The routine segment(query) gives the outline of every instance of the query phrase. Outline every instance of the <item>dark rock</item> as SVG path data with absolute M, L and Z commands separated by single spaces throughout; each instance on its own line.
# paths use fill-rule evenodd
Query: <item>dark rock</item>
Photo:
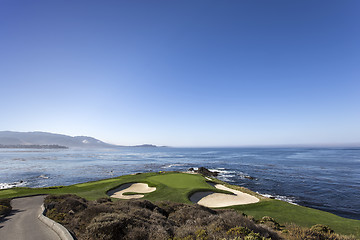
M 255 178 L 251 176 L 245 176 L 246 179 L 255 180 Z
M 214 172 L 211 171 L 204 167 L 200 167 L 196 172 L 205 176 L 210 176 L 214 177 L 218 176 L 219 172 L 214 171 Z

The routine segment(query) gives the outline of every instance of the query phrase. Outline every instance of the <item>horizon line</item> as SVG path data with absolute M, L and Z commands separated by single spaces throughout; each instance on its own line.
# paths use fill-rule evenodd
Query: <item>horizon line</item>
M 350 142 L 344 143 L 306 143 L 284 144 L 254 144 L 232 145 L 215 145 L 211 146 L 211 145 L 206 146 L 200 145 L 191 145 L 193 146 L 185 145 L 181 145 L 175 146 L 164 144 L 144 143 L 132 144 L 128 145 L 128 144 L 124 145 L 124 144 L 113 143 L 101 140 L 96 137 L 87 135 L 70 135 L 63 133 L 59 133 L 41 130 L 25 131 L 2 130 L 1 132 L 8 132 L 31 133 L 46 133 L 62 135 L 73 137 L 79 137 L 77 136 L 87 137 L 91 137 L 101 141 L 108 144 L 117 146 L 122 147 L 127 147 L 145 145 L 153 145 L 157 147 L 181 148 L 278 148 L 287 148 L 294 147 L 292 148 L 313 147 L 317 148 L 324 147 L 328 147 L 332 148 L 341 147 L 360 147 L 360 142 L 356 143 L 355 142 L 349 143 Z

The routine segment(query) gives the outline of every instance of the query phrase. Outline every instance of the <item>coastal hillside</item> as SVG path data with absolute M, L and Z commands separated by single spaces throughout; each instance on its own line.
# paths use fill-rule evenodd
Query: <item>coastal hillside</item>
M 7 146 L 20 146 L 43 145 L 55 145 L 67 147 L 72 148 L 107 148 L 116 147 L 116 145 L 112 145 L 91 137 L 83 136 L 76 136 L 74 137 L 60 134 L 56 134 L 44 132 L 22 132 L 4 131 L 0 131 L 0 145 Z

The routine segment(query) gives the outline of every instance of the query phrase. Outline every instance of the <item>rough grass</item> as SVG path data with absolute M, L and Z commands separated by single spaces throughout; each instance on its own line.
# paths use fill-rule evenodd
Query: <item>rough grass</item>
M 335 233 L 328 226 L 320 225 L 318 224 L 310 228 L 301 227 L 293 224 L 291 224 L 287 226 L 287 230 L 282 234 L 283 237 L 290 240 L 304 240 L 302 239 L 311 240 L 354 240 L 358 239 L 357 237 L 353 236 L 346 236 Z M 321 226 L 321 228 L 318 227 Z
M 44 188 L 16 188 L 0 190 L 0 199 L 43 194 L 52 194 L 56 195 L 73 194 L 88 200 L 95 200 L 101 198 L 108 198 L 107 192 L 125 183 L 134 182 L 141 182 L 149 184 L 149 186 L 156 187 L 156 191 L 146 194 L 144 198 L 153 202 L 168 201 L 180 203 L 191 204 L 189 197 L 194 191 L 202 191 L 225 192 L 217 189 L 207 183 L 205 178 L 199 175 L 181 173 L 169 172 L 167 173 L 146 173 L 134 175 L 127 175 L 114 178 L 68 186 L 63 186 Z M 281 224 L 293 223 L 303 227 L 309 227 L 316 224 L 324 224 L 329 226 L 338 233 L 347 234 L 353 234 L 360 238 L 360 221 L 343 218 L 326 212 L 304 207 L 294 205 L 281 201 L 262 198 L 259 203 L 230 207 L 260 220 L 263 216 L 269 216 L 274 218 Z M 215 182 L 220 183 L 238 190 L 245 191 L 258 197 L 255 193 L 240 187 L 226 184 L 218 180 L 214 179 Z
M 296 205 L 291 204 L 283 201 L 275 200 L 270 200 L 248 205 L 236 206 L 232 207 L 232 208 L 249 215 L 253 216 L 258 219 L 264 216 L 270 216 L 277 220 L 279 223 L 287 225 L 289 223 L 294 223 L 301 226 L 306 227 L 310 227 L 316 224 L 323 224 L 329 226 L 338 233 L 345 234 L 354 234 L 360 238 L 360 221 L 340 217 L 330 213 L 314 209 Z

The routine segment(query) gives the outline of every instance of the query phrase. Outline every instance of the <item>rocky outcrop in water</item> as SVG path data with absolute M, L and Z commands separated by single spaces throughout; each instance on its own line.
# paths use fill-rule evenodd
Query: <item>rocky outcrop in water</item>
M 215 177 L 219 175 L 219 172 L 215 171 L 211 171 L 204 167 L 199 167 L 198 170 L 193 169 L 195 168 L 190 168 L 189 171 L 191 171 L 201 174 L 205 176 L 211 177 Z

